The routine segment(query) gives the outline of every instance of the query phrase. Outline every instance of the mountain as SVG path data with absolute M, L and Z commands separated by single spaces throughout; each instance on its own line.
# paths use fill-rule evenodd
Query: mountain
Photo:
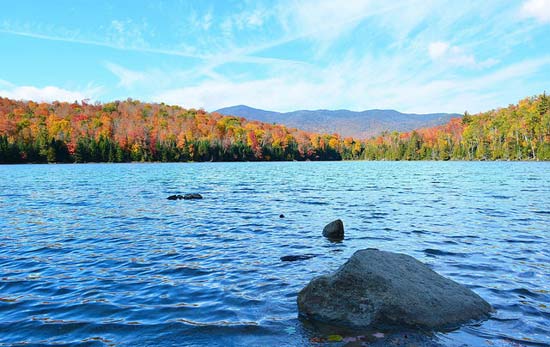
M 392 110 L 380 110 L 376 109 L 357 112 L 348 110 L 302 110 L 283 113 L 253 108 L 245 105 L 239 105 L 220 109 L 215 112 L 225 115 L 231 115 L 264 122 L 282 124 L 286 126 L 319 133 L 337 133 L 344 137 L 367 138 L 377 135 L 386 130 L 391 131 L 405 132 L 420 128 L 436 126 L 445 124 L 452 118 L 462 116 L 458 114 L 439 113 L 427 114 L 407 114 Z

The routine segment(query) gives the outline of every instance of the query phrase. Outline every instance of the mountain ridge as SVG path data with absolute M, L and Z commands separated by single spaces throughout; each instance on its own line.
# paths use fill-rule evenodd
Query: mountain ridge
M 359 111 L 353 111 L 344 109 L 332 110 L 327 109 L 307 110 L 298 110 L 286 112 L 278 112 L 256 108 L 246 105 L 235 105 L 213 111 L 225 115 L 238 116 L 257 121 L 280 124 L 313 132 L 328 133 L 337 133 L 344 137 L 367 138 L 378 135 L 385 131 L 410 131 L 415 129 L 443 125 L 453 118 L 462 116 L 456 113 L 430 113 L 426 114 L 410 113 L 404 113 L 391 109 L 374 109 Z

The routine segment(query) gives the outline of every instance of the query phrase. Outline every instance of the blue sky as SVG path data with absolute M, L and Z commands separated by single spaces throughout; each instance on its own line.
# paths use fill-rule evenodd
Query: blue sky
M 76 100 L 108 101 L 129 98 L 214 110 L 221 107 L 242 104 L 279 111 L 302 109 L 353 109 L 391 108 L 407 112 L 476 112 L 510 104 L 524 97 L 550 90 L 550 0 L 492 1 L 446 1 L 440 0 L 378 1 L 374 0 L 316 1 L 99 1 L 32 1 L 3 1 L 0 13 L 0 96 L 37 101 Z

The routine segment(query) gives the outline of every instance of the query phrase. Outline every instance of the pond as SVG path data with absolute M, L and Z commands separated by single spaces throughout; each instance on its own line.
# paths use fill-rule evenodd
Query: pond
M 241 346 L 289 346 L 318 345 L 326 336 L 297 317 L 296 295 L 313 277 L 334 271 L 357 250 L 369 247 L 408 254 L 428 264 L 437 272 L 471 288 L 496 308 L 496 313 L 486 322 L 474 322 L 452 332 L 423 335 L 381 332 L 369 345 L 403 344 L 405 335 L 418 345 L 468 346 L 550 345 L 550 163 L 526 162 L 280 162 L 260 163 L 92 164 L 0 166 L 0 345 L 172 346 Z M 344 220 L 347 238 L 341 243 L 331 243 L 320 235 L 325 224 L 337 218 Z M 170 194 L 201 193 L 203 200 L 166 200 Z M 312 254 L 312 258 L 291 262 L 280 261 L 282 256 Z

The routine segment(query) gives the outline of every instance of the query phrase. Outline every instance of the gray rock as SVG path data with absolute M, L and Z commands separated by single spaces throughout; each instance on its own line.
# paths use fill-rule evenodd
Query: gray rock
M 306 260 L 314 257 L 317 255 L 311 254 L 307 254 L 303 255 L 294 255 L 284 256 L 280 258 L 281 261 L 285 261 L 289 262 L 293 261 Z
M 188 200 L 199 199 L 203 199 L 202 195 L 197 193 L 192 193 L 190 194 L 185 194 L 183 197 L 183 199 Z
M 169 200 L 177 200 L 185 198 L 181 195 L 172 195 L 167 198 Z
M 364 329 L 385 326 L 406 326 L 434 330 L 454 328 L 467 321 L 487 318 L 492 309 L 488 303 L 468 288 L 436 273 L 427 266 L 411 256 L 372 249 L 359 250 L 342 266 L 334 274 L 321 276 L 314 279 L 303 289 L 299 292 L 297 301 L 300 315 L 310 320 L 345 328 Z
M 323 230 L 323 236 L 328 238 L 332 240 L 340 240 L 344 239 L 344 227 L 343 222 L 339 219 L 338 219 L 326 225 Z

